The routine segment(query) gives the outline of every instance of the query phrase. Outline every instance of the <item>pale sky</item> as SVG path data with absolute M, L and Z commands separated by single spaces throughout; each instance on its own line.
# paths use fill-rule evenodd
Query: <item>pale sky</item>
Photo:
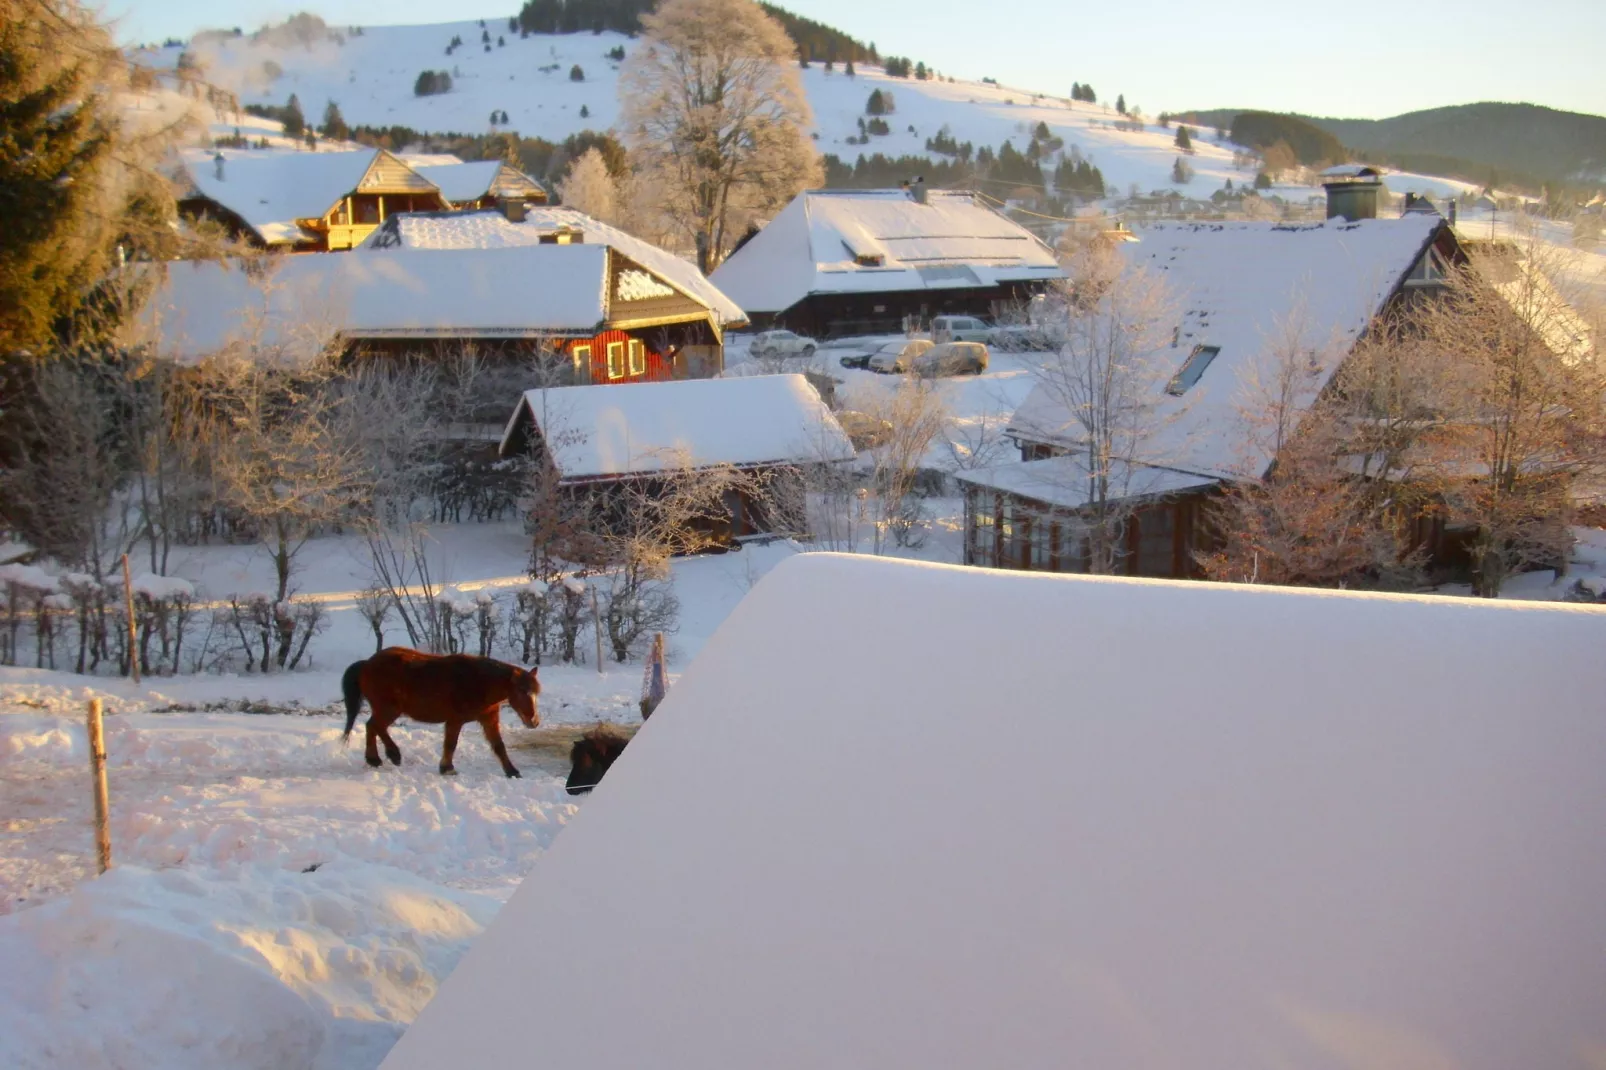
M 1606 115 L 1606 76 L 1599 54 L 1606 37 L 1606 0 L 1457 0 L 1455 4 L 1355 3 L 1349 17 L 1334 3 L 1249 6 L 1181 0 L 1150 0 L 1138 5 L 1062 0 L 791 0 L 781 5 L 877 45 L 883 53 L 906 55 L 962 78 L 994 77 L 1007 85 L 1064 95 L 1073 82 L 1089 82 L 1104 100 L 1120 93 L 1150 114 L 1194 108 L 1249 107 L 1343 117 L 1382 117 L 1430 107 L 1487 100 L 1537 103 L 1567 110 Z M 500 11 L 435 0 L 106 0 L 105 12 L 121 19 L 121 36 L 130 43 L 186 36 L 200 28 L 239 26 L 249 31 L 305 8 L 333 25 L 427 23 L 515 15 L 520 0 L 507 0 Z

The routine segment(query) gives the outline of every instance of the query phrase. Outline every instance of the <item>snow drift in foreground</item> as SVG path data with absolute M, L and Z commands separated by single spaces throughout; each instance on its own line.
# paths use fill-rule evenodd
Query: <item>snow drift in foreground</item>
M 0 1066 L 18 1070 L 161 1067 L 165 1070 L 342 1070 L 375 1066 L 498 909 L 495 899 L 440 887 L 397 869 L 340 861 L 306 873 L 267 868 L 236 881 L 184 871 L 119 868 L 58 901 L 0 921 Z
M 594 1069 L 823 1066 L 1422 1070 L 1599 1067 L 1606 1048 L 1606 853 L 1606 729 L 1595 666 L 1606 638 L 1606 611 L 1596 608 L 997 572 L 821 554 L 795 556 L 763 579 L 708 643 L 572 823 L 387 1058 L 384 1070 L 498 1070 L 519 1037 L 540 1036 L 543 1065 Z

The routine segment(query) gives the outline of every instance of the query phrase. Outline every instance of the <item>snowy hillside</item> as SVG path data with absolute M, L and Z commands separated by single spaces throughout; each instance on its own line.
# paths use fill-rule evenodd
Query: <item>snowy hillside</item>
M 639 42 L 618 33 L 518 36 L 503 19 L 426 25 L 335 29 L 312 43 L 199 34 L 189 50 L 211 81 L 236 91 L 242 103 L 283 105 L 294 93 L 310 123 L 319 123 L 328 101 L 336 102 L 349 125 L 403 126 L 423 132 L 476 134 L 489 131 L 492 112 L 507 112 L 507 129 L 556 142 L 582 130 L 616 128 L 619 119 L 618 62 L 607 55 L 621 46 L 628 54 Z M 815 133 L 820 151 L 851 161 L 864 154 L 926 155 L 925 142 L 946 126 L 954 140 L 997 149 L 1006 139 L 1023 151 L 1040 122 L 1101 169 L 1106 181 L 1124 194 L 1134 185 L 1142 191 L 1173 187 L 1174 131 L 1151 124 L 1141 131 L 1117 129 L 1114 109 L 987 83 L 923 81 L 889 77 L 881 69 L 862 67 L 854 78 L 816 64 L 801 73 L 816 119 Z M 1231 179 L 1238 185 L 1253 175 L 1234 167 L 1232 149 L 1211 143 L 1212 131 L 1199 131 L 1191 164 L 1197 174 L 1183 191 L 1204 198 Z M 863 146 L 851 145 L 871 91 L 891 91 L 895 110 L 885 117 L 892 131 Z M 1460 193 L 1466 184 L 1391 175 L 1394 192 Z M 421 98 L 412 91 L 420 73 L 430 69 L 451 74 L 452 90 Z M 174 46 L 143 57 L 157 66 L 174 66 L 182 50 Z M 1297 198 L 1312 191 L 1295 187 L 1282 192 Z M 583 70 L 584 81 L 570 79 L 575 65 Z M 464 43 L 448 52 L 448 45 L 459 36 Z

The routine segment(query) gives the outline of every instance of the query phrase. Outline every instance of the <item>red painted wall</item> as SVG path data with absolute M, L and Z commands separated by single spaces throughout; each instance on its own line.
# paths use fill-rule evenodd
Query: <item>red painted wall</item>
M 666 381 L 673 377 L 669 360 L 641 340 L 646 351 L 645 373 L 633 376 L 629 374 L 628 347 L 631 337 L 628 333 L 618 330 L 607 330 L 589 339 L 575 339 L 566 343 L 565 352 L 572 356 L 576 347 L 589 345 L 591 349 L 590 368 L 590 383 L 597 384 L 659 381 Z M 626 346 L 625 363 L 625 374 L 619 378 L 609 379 L 607 364 L 607 344 L 614 342 L 622 343 Z

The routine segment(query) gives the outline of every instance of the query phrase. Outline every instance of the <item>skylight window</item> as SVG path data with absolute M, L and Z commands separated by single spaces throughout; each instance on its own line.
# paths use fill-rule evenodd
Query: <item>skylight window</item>
M 1221 350 L 1219 346 L 1197 345 L 1167 386 L 1167 393 L 1177 397 L 1183 395 L 1197 383 L 1211 363 Z

